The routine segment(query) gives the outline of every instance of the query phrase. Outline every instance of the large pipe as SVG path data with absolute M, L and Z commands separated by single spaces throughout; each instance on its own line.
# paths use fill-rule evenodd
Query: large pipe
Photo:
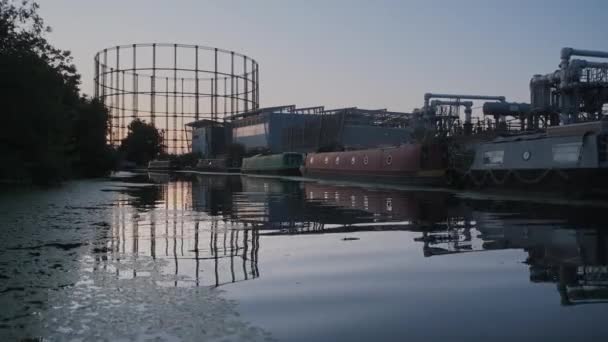
M 438 100 L 435 100 L 431 101 L 431 106 L 438 106 L 442 105 L 451 106 L 457 106 L 472 107 L 473 103 L 472 101 L 446 101 Z
M 429 100 L 432 98 L 443 98 L 456 99 L 479 100 L 496 100 L 504 103 L 507 99 L 503 96 L 496 96 L 474 95 L 467 95 L 449 94 L 429 93 L 424 94 L 425 106 L 427 109 L 429 105 Z
M 483 104 L 483 111 L 484 115 L 505 116 L 518 116 L 521 114 L 528 114 L 531 112 L 531 108 L 530 104 L 524 103 L 506 102 L 502 103 L 498 102 L 487 102 Z
M 470 101 L 453 101 L 455 100 L 450 101 L 438 100 L 433 100 L 432 102 L 431 100 L 431 105 L 448 105 L 459 106 L 457 105 L 466 106 L 472 106 L 474 102 Z
M 604 62 L 605 63 L 583 60 L 575 59 L 570 61 L 570 66 L 573 68 L 581 69 L 586 68 L 592 68 L 607 69 L 608 67 L 608 63 Z
M 593 57 L 604 58 L 608 58 L 608 52 L 600 51 L 588 50 L 584 50 L 565 47 L 566 48 L 562 48 L 561 53 L 561 59 L 564 61 L 569 61 L 570 57 L 575 56 Z

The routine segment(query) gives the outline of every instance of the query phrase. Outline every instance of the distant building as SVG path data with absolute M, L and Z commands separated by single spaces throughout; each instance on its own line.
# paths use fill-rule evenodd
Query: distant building
M 279 153 L 284 152 L 308 152 L 336 148 L 358 149 L 382 146 L 392 146 L 401 144 L 410 140 L 411 131 L 408 126 L 409 113 L 391 112 L 384 109 L 378 110 L 367 110 L 354 107 L 328 110 L 322 107 L 297 108 L 293 105 L 262 108 L 229 117 L 226 123 L 215 122 L 210 120 L 200 120 L 188 124 L 192 129 L 192 151 L 205 156 L 216 156 L 224 153 L 230 143 L 242 144 L 248 153 L 259 152 Z
M 330 110 L 326 110 L 322 107 L 298 108 L 291 105 L 277 107 L 263 108 L 233 116 L 231 121 L 233 142 L 244 145 L 248 151 L 260 150 L 275 153 L 292 151 L 297 152 L 310 152 L 325 148 L 338 147 L 350 148 L 354 149 L 381 146 L 398 145 L 410 140 L 410 130 L 406 128 L 409 117 L 409 113 L 391 112 L 384 110 L 367 110 L 354 107 Z
M 226 153 L 227 147 L 231 142 L 230 129 L 229 125 L 222 124 L 224 123 L 204 119 L 206 120 L 199 120 L 185 125 L 192 128 L 192 140 L 191 142 L 192 152 L 202 156 L 216 156 Z

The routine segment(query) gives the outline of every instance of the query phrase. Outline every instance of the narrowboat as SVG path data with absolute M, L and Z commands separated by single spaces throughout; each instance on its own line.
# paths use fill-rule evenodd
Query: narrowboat
M 283 153 L 268 155 L 256 155 L 248 158 L 244 158 L 242 163 L 241 172 L 245 173 L 276 174 L 287 175 L 300 175 L 300 169 L 303 163 L 304 155 L 300 153 L 290 152 Z
M 195 168 L 198 170 L 202 171 L 219 172 L 225 172 L 228 170 L 227 163 L 225 159 L 199 159 L 197 163 Z
M 526 132 L 499 138 L 479 144 L 474 148 L 474 158 L 464 174 L 463 182 L 479 188 L 488 187 L 510 189 L 517 187 L 552 192 L 564 192 L 568 195 L 606 195 L 608 168 L 608 118 L 606 111 L 608 100 L 608 63 L 570 58 L 576 56 L 600 58 L 608 58 L 608 52 L 567 48 L 561 49 L 559 69 L 546 75 L 536 74 L 530 80 L 530 110 L 515 116 Z M 497 119 L 513 115 L 502 109 L 494 113 L 487 113 L 484 103 L 484 114 L 493 114 Z
M 308 177 L 342 179 L 357 181 L 371 181 L 376 182 L 421 185 L 444 185 L 446 166 L 446 158 L 445 147 L 439 144 L 427 144 L 411 143 L 394 147 L 367 149 L 362 150 L 316 153 L 307 154 L 303 170 L 303 174 Z
M 463 180 L 469 185 L 475 187 L 488 187 L 505 188 L 522 187 L 543 190 L 556 190 L 588 192 L 606 192 L 608 169 L 608 122 L 602 120 L 568 125 L 548 127 L 544 133 L 526 134 L 500 138 L 476 146 L 474 159 Z
M 161 171 L 172 171 L 177 169 L 177 167 L 169 160 L 153 160 L 148 163 L 148 170 Z

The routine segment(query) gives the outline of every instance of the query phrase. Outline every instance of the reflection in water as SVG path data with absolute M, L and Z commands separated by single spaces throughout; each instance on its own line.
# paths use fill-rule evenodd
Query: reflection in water
M 451 227 L 443 231 L 425 232 L 416 240 L 424 243 L 423 251 L 425 256 L 445 255 L 458 253 L 488 251 L 504 249 L 522 249 L 529 255 L 525 261 L 529 265 L 530 281 L 537 283 L 550 282 L 556 283 L 562 305 L 569 305 L 589 303 L 608 303 L 608 238 L 602 228 L 586 229 L 569 229 L 559 228 L 554 225 L 521 225 L 499 226 L 487 215 L 480 215 L 476 227 Z
M 143 271 L 148 265 L 138 262 L 149 257 L 162 268 L 160 273 L 171 277 L 172 281 L 166 283 L 173 286 L 206 285 L 220 285 L 259 277 L 259 271 L 257 257 L 259 249 L 259 235 L 257 229 L 244 229 L 233 220 L 224 219 L 220 216 L 210 216 L 222 212 L 222 203 L 219 194 L 227 194 L 222 191 L 217 191 L 216 183 L 193 183 L 187 180 L 175 180 L 151 174 L 149 179 L 161 184 L 157 186 L 129 187 L 118 196 L 111 225 L 111 235 L 103 249 L 96 250 L 97 254 L 98 267 L 114 273 L 121 278 L 135 278 L 139 276 L 149 276 L 149 272 Z M 134 259 L 123 263 L 119 262 L 125 257 Z M 208 214 L 192 212 L 193 209 L 202 210 Z M 113 263 L 105 263 L 109 258 Z M 200 197 L 203 193 L 202 203 Z
M 307 200 L 317 200 L 343 208 L 360 210 L 370 213 L 375 220 L 406 220 L 407 224 L 402 229 L 421 232 L 421 237 L 414 239 L 423 243 L 423 253 L 426 257 L 460 253 L 509 249 L 521 249 L 529 254 L 525 262 L 529 264 L 530 282 L 555 282 L 561 297 L 561 303 L 565 305 L 588 303 L 608 302 L 608 242 L 604 226 L 588 229 L 579 228 L 581 222 L 567 222 L 572 219 L 585 220 L 584 226 L 588 226 L 597 214 L 569 208 L 561 212 L 563 216 L 554 216 L 561 211 L 557 208 L 520 208 L 513 204 L 509 213 L 498 214 L 490 212 L 499 208 L 489 208 L 483 201 L 472 201 L 466 205 L 450 202 L 446 194 L 428 192 L 424 194 L 392 191 L 372 191 L 359 188 L 329 186 L 312 183 L 306 185 Z M 530 214 L 539 215 L 544 219 L 529 220 Z M 552 210 L 551 215 L 541 216 L 548 210 Z M 372 228 L 378 231 L 383 226 Z M 600 217 L 596 222 L 603 222 Z
M 412 231 L 421 234 L 414 239 L 420 243 L 424 257 L 457 255 L 464 253 L 511 249 L 526 251 L 531 282 L 555 282 L 563 305 L 608 301 L 608 261 L 606 235 L 602 227 L 593 226 L 593 214 L 585 209 L 568 208 L 564 210 L 558 206 L 505 204 L 490 201 L 457 199 L 448 193 L 387 190 L 334 185 L 314 182 L 300 182 L 261 177 L 205 175 L 175 177 L 162 174 L 150 174 L 149 179 L 155 186 L 127 187 L 118 199 L 106 252 L 98 254 L 99 267 L 109 267 L 104 260 L 132 255 L 135 259 L 126 264 L 133 266 L 110 270 L 120 277 L 148 276 L 138 271 L 137 258 L 149 256 L 154 260 L 165 261 L 162 265 L 163 272 L 172 277 L 171 286 L 206 285 L 220 285 L 260 277 L 258 258 L 261 236 L 289 235 L 393 230 Z M 589 222 L 576 222 L 584 217 Z
M 605 340 L 608 329 L 603 323 L 608 304 L 608 247 L 603 212 L 592 206 L 582 206 L 467 198 L 440 192 L 404 191 L 333 185 L 322 182 L 301 182 L 259 177 L 150 174 L 116 180 L 77 182 L 60 189 L 3 196 L 0 277 L 0 340 L 46 337 L 50 340 L 129 340 L 180 337 L 184 340 L 218 339 L 239 340 L 252 333 L 265 341 L 269 335 L 251 329 L 257 325 L 286 340 L 438 340 L 448 336 L 460 341 L 488 335 L 506 340 Z M 241 320 L 233 303 L 221 296 L 236 296 Z M 442 329 L 428 329 L 431 316 L 433 321 Z M 218 292 L 214 287 L 235 283 Z

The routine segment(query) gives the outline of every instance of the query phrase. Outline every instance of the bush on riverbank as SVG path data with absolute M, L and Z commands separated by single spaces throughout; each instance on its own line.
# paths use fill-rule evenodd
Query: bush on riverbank
M 104 105 L 79 95 L 80 76 L 76 71 L 70 52 L 56 48 L 49 44 L 44 35 L 50 30 L 37 13 L 38 6 L 35 2 L 23 1 L 0 0 L 0 79 L 0 102 L 2 106 L 0 113 L 0 180 L 15 182 L 53 183 L 70 177 L 84 177 L 105 175 L 113 166 L 115 153 L 106 143 L 109 115 Z

